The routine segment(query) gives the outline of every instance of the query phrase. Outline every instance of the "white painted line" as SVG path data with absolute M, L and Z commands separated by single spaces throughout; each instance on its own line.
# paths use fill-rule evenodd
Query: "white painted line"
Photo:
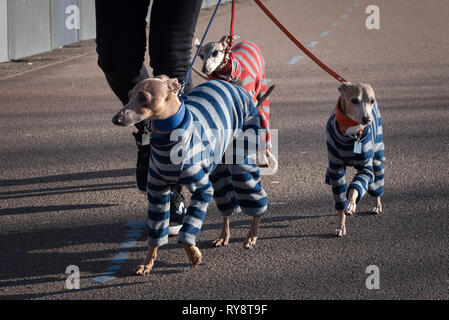
M 106 273 L 105 273 L 101 276 L 99 276 L 92 279 L 94 282 L 103 283 L 116 279 L 116 277 L 112 275 L 106 275 Z M 111 274 L 115 274 L 112 272 L 108 273 Z
M 0 81 L 7 80 L 24 75 L 25 74 L 29 73 L 43 69 L 51 67 L 68 62 L 69 62 L 76 59 L 83 58 L 90 55 L 96 54 L 96 52 L 88 52 L 60 61 L 58 61 L 44 65 L 28 70 L 15 74 L 10 75 L 2 78 L 0 78 Z
M 302 56 L 294 56 L 287 62 L 285 63 L 291 65 L 296 63 L 304 57 Z
M 311 48 L 316 46 L 319 42 L 320 41 L 313 41 L 309 43 L 306 45 L 306 47 Z
M 98 276 L 92 279 L 95 282 L 101 283 L 105 283 L 116 279 L 115 274 L 116 271 L 120 270 L 122 264 L 129 259 L 129 251 L 121 251 L 110 260 L 110 265 L 105 272 Z M 138 220 L 134 220 L 127 223 L 126 226 L 130 228 L 126 235 L 124 242 L 120 245 L 120 249 L 127 249 L 132 248 L 136 246 L 138 240 L 142 234 L 147 225 L 147 221 Z

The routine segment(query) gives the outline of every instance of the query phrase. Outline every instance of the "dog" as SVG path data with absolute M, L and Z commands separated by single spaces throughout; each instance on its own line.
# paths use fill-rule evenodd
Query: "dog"
M 148 250 L 144 262 L 134 271 L 134 275 L 144 275 L 150 273 L 157 255 L 158 248 L 168 242 L 168 228 L 170 196 L 170 185 L 175 184 L 186 185 L 193 195 L 177 239 L 183 246 L 193 266 L 198 266 L 202 260 L 202 255 L 196 244 L 196 238 L 201 228 L 209 204 L 213 196 L 222 215 L 231 215 L 242 210 L 253 218 L 243 246 L 249 249 L 254 247 L 257 239 L 258 227 L 261 217 L 267 213 L 267 196 L 261 184 L 259 168 L 255 165 L 257 139 L 251 140 L 260 128 L 257 110 L 248 93 L 235 85 L 222 81 L 208 81 L 196 87 L 185 97 L 179 98 L 178 93 L 181 87 L 177 79 L 171 79 L 166 76 L 161 76 L 141 81 L 130 93 L 130 102 L 114 116 L 112 122 L 116 125 L 127 127 L 143 120 L 151 120 L 151 149 L 147 190 L 149 203 L 148 212 Z M 231 163 L 221 161 L 228 155 L 226 151 L 232 150 Z M 239 149 L 239 138 L 246 137 L 248 142 L 240 145 L 243 151 Z M 240 161 L 236 160 L 238 156 L 242 157 Z
M 375 198 L 375 206 L 372 212 L 379 215 L 382 211 L 381 197 L 384 192 L 384 173 L 383 164 L 385 160 L 382 126 L 382 119 L 373 88 L 367 84 L 344 82 L 339 88 L 340 95 L 335 109 L 328 121 L 326 129 L 327 139 L 326 143 L 329 159 L 329 164 L 326 174 L 325 182 L 331 185 L 338 217 L 338 226 L 334 232 L 334 236 L 341 237 L 347 235 L 345 222 L 346 216 L 354 214 L 356 210 L 356 205 L 367 192 Z M 347 186 L 345 176 L 346 166 L 353 166 L 357 172 L 351 183 Z
M 194 43 L 199 50 L 199 56 L 203 61 L 202 72 L 207 76 L 209 80 L 215 80 L 219 79 L 233 83 L 245 89 L 251 96 L 254 103 L 256 104 L 260 101 L 262 96 L 266 94 L 268 90 L 265 68 L 265 62 L 261 51 L 255 43 L 247 41 L 239 42 L 231 47 L 231 36 L 223 36 L 220 41 L 208 43 L 200 48 L 200 43 L 197 38 Z M 270 101 L 267 97 L 263 102 L 259 111 L 261 129 L 269 129 L 270 107 Z M 271 147 L 271 136 L 267 130 L 266 141 L 266 147 L 268 151 Z M 233 41 L 240 36 L 232 36 Z
M 265 145 L 265 150 L 261 150 L 257 157 L 259 167 L 269 167 L 272 163 L 271 174 L 274 174 L 277 170 L 278 166 L 276 158 L 271 154 L 270 150 L 272 146 L 269 128 L 270 106 L 270 101 L 268 97 L 273 89 L 274 85 L 268 88 L 265 70 L 265 62 L 261 51 L 255 43 L 247 41 L 240 42 L 231 47 L 230 43 L 231 41 L 231 36 L 223 36 L 219 42 L 210 42 L 200 48 L 200 43 L 197 38 L 194 43 L 199 51 L 199 56 L 203 61 L 202 71 L 197 73 L 210 80 L 219 79 L 238 85 L 243 88 L 251 95 L 253 102 L 257 104 L 260 120 L 260 124 L 261 128 L 266 130 L 266 134 L 263 138 Z M 230 217 L 224 217 L 222 231 L 220 237 L 213 244 L 218 247 L 228 245 L 230 235 Z M 240 36 L 233 36 L 232 40 L 236 40 Z

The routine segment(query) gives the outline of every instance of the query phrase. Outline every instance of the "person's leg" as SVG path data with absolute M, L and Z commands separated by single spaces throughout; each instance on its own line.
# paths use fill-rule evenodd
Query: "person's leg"
M 144 0 L 127 3 L 125 5 L 122 1 L 99 0 L 95 0 L 96 20 L 96 30 L 97 34 L 96 39 L 98 58 L 98 64 L 105 74 L 108 83 L 113 91 L 125 106 L 128 101 L 128 92 L 139 82 L 148 77 L 148 73 L 144 65 L 144 61 L 146 49 L 146 18 L 149 4 L 149 0 Z
M 150 22 L 149 46 L 150 66 L 152 67 L 154 76 L 164 74 L 171 78 L 177 78 L 180 83 L 182 83 L 190 63 L 192 43 L 198 17 L 201 8 L 202 0 L 153 0 Z M 184 199 L 181 193 L 182 188 L 179 184 L 171 188 L 170 231 L 171 235 L 178 233 L 182 225 L 182 220 L 186 212 L 183 206 Z M 191 78 L 184 89 L 184 93 L 190 92 L 192 86 Z
M 104 73 L 111 89 L 124 105 L 129 102 L 128 93 L 136 84 L 149 77 L 148 72 L 144 65 L 144 61 L 146 49 L 146 18 L 149 4 L 149 0 L 134 1 L 126 4 L 120 1 L 95 0 L 96 16 L 96 27 L 97 35 L 96 39 L 98 58 L 98 64 Z M 146 191 L 146 186 L 148 170 L 149 150 L 149 137 L 146 131 L 147 121 L 136 124 L 138 132 L 133 133 L 138 149 L 138 155 L 136 171 L 136 180 L 139 190 Z
M 199 13 L 201 8 L 202 0 L 154 0 L 151 14 L 150 25 L 149 45 L 150 65 L 153 69 L 154 76 L 164 74 L 172 78 L 177 78 L 181 83 L 184 78 L 190 63 L 193 38 Z M 191 78 L 184 91 L 186 94 L 192 87 Z

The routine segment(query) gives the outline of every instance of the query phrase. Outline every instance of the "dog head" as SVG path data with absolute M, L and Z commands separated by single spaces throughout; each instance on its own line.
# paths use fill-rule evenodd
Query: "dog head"
M 202 72 L 208 75 L 212 74 L 222 63 L 230 46 L 230 36 L 225 36 L 218 42 L 210 42 L 205 45 L 200 49 L 199 56 L 203 61 Z M 197 38 L 194 43 L 197 48 L 199 48 L 200 43 Z M 239 38 L 239 36 L 233 36 L 234 40 Z
M 365 126 L 371 123 L 372 119 L 372 109 L 374 104 L 376 100 L 373 88 L 368 84 L 344 82 L 339 88 L 339 91 L 341 95 L 341 104 L 342 112 L 346 114 L 346 116 L 359 123 L 360 125 Z
M 181 87 L 177 79 L 171 79 L 164 75 L 162 75 L 157 77 L 144 80 L 136 85 L 129 93 L 129 102 L 113 117 L 112 121 L 115 125 L 128 127 L 144 120 L 154 120 L 163 119 L 167 104 L 172 98 L 177 98 L 177 94 Z

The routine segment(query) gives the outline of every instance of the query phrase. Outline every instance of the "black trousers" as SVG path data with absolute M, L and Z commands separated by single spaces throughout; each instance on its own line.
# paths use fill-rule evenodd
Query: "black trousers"
M 95 0 L 96 20 L 98 64 L 103 71 L 112 90 L 125 106 L 128 101 L 128 92 L 139 82 L 149 77 L 148 72 L 144 66 L 147 41 L 146 32 L 146 18 L 151 0 L 133 0 L 129 1 L 111 0 Z M 151 13 L 149 38 L 148 45 L 150 61 L 154 76 L 164 74 L 172 78 L 176 78 L 181 82 L 184 78 L 190 63 L 193 38 L 202 0 L 154 0 Z M 191 80 L 184 89 L 186 93 L 193 87 Z

